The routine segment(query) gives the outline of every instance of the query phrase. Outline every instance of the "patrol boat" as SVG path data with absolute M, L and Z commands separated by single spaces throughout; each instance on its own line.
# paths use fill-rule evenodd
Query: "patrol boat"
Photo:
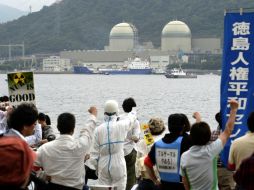
M 170 70 L 171 71 L 165 74 L 166 78 L 197 78 L 197 75 L 193 74 L 189 74 L 183 71 L 181 67 L 179 68 L 174 68 Z

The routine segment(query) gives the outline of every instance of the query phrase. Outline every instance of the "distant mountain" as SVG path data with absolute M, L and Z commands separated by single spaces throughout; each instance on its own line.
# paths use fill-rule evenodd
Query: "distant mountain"
M 6 5 L 0 4 L 0 23 L 4 23 L 8 21 L 11 21 L 20 17 L 27 14 L 27 12 L 22 11 L 15 8 L 10 7 Z
M 111 29 L 114 25 L 124 21 L 133 23 L 138 30 L 139 38 L 140 42 L 152 41 L 156 48 L 160 46 L 161 31 L 166 24 L 170 21 L 178 19 L 186 23 L 190 28 L 194 37 L 222 37 L 223 31 L 224 9 L 238 8 L 243 7 L 245 8 L 254 7 L 254 0 L 64 0 L 49 7 L 45 7 L 39 12 L 29 14 L 15 21 L 0 25 L 0 44 L 25 42 L 26 50 L 26 54 L 30 53 L 57 52 L 65 49 L 69 50 L 80 49 L 103 49 L 108 43 L 109 34 Z

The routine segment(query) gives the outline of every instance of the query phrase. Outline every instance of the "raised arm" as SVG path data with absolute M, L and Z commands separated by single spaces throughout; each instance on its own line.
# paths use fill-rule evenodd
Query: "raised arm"
M 86 123 L 84 127 L 83 126 L 81 130 L 80 131 L 79 140 L 81 147 L 81 149 L 86 150 L 87 153 L 90 148 L 90 146 L 92 142 L 94 134 L 94 129 L 95 131 L 96 126 L 95 124 L 91 122 L 92 123 Z
M 193 118 L 197 120 L 196 121 L 197 123 L 201 122 L 201 116 L 199 112 L 194 112 L 193 114 Z
M 94 170 L 97 170 L 98 166 L 98 163 L 100 155 L 100 147 L 98 134 L 98 130 L 96 129 L 95 129 L 93 137 L 92 145 L 90 151 L 90 158 L 86 161 L 86 165 L 90 168 Z
M 220 134 L 219 139 L 221 139 L 223 146 L 225 145 L 232 132 L 234 128 L 234 126 L 236 115 L 238 108 L 238 102 L 235 100 L 230 100 L 230 102 L 229 102 L 231 110 L 230 111 L 230 115 L 226 124 L 225 130 Z

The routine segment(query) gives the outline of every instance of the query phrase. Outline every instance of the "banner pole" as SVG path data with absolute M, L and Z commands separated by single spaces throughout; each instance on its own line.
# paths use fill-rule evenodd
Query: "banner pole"
M 227 12 L 226 8 L 225 10 L 224 8 L 224 16 L 226 16 Z
M 243 8 L 240 8 L 240 15 L 244 14 L 243 13 Z

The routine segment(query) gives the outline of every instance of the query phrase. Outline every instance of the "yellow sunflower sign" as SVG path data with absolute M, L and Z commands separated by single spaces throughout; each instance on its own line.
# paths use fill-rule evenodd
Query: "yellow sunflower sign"
M 8 82 L 9 95 L 10 103 L 12 106 L 16 106 L 24 102 L 30 102 L 35 104 L 35 94 L 34 89 L 33 72 L 18 72 L 14 73 L 9 73 L 7 74 Z

